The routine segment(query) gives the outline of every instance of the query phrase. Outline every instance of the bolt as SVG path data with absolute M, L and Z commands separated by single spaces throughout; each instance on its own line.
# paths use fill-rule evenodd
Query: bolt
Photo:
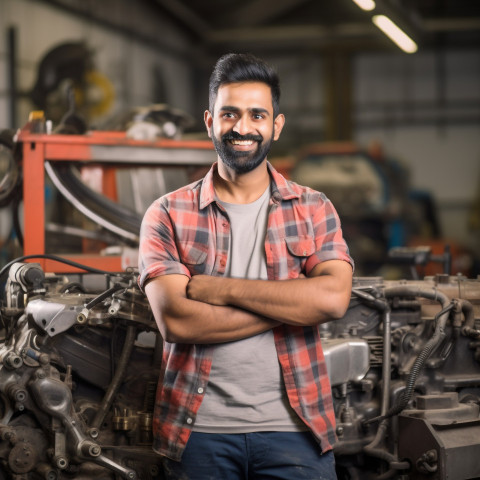
M 49 363 L 50 359 L 48 354 L 43 353 L 39 356 L 38 360 L 40 364 L 45 365 Z
M 68 465 L 68 461 L 63 457 L 57 457 L 55 461 L 57 468 L 62 469 L 66 469 Z
M 91 456 L 96 456 L 100 455 L 101 451 L 101 448 L 99 446 L 95 445 L 90 447 L 90 452 Z
M 21 390 L 20 390 L 16 392 L 15 396 L 15 400 L 21 402 L 25 401 L 26 397 L 26 392 Z

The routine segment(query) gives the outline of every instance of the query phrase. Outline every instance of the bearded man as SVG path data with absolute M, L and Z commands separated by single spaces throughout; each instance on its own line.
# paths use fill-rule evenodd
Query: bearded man
M 331 391 L 322 349 L 318 324 L 343 317 L 349 303 L 353 266 L 336 211 L 324 194 L 285 180 L 266 159 L 272 142 L 279 139 L 286 118 L 279 111 L 280 88 L 277 74 L 269 65 L 252 55 L 228 54 L 218 60 L 210 79 L 209 108 L 204 115 L 205 124 L 219 158 L 203 179 L 160 198 L 147 210 L 142 224 L 139 259 L 140 274 L 139 283 L 146 293 L 164 342 L 164 355 L 154 414 L 154 450 L 164 457 L 165 477 L 169 479 L 285 479 L 336 479 L 332 448 L 335 438 L 335 420 Z

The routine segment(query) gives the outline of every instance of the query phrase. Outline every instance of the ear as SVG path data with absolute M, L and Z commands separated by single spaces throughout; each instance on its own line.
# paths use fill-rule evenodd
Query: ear
M 211 129 L 212 129 L 213 118 L 209 110 L 206 110 L 204 113 L 204 121 L 206 126 L 207 132 L 209 137 L 212 138 L 212 133 Z
M 279 137 L 285 123 L 285 116 L 282 114 L 278 114 L 274 121 L 274 141 L 278 140 Z

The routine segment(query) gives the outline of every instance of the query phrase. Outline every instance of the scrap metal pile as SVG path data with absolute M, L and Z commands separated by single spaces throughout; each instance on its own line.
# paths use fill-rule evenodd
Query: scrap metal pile
M 162 479 L 160 460 L 151 449 L 151 430 L 154 395 L 162 353 L 162 343 L 146 299 L 137 287 L 135 273 L 77 276 L 75 280 L 59 275 L 45 274 L 39 265 L 20 261 L 3 268 L 1 281 L 5 284 L 1 309 L 0 375 L 0 477 L 20 480 L 41 479 Z M 338 439 L 335 450 L 339 479 L 466 479 L 480 476 L 480 415 L 480 280 L 442 275 L 417 281 L 386 281 L 379 277 L 355 278 L 349 310 L 343 319 L 321 325 L 324 350 L 334 395 Z M 95 288 L 88 288 L 86 277 L 97 279 Z

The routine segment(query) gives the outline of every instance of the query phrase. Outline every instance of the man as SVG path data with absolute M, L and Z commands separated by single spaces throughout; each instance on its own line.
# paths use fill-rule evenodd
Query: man
M 280 89 L 277 75 L 266 63 L 250 55 L 230 54 L 218 60 L 210 80 L 209 108 L 203 117 L 219 158 L 204 179 L 160 198 L 148 210 L 142 224 L 140 248 L 140 284 L 145 290 L 165 344 L 162 374 L 158 388 L 154 419 L 154 449 L 166 458 L 164 463 L 166 479 L 329 479 L 336 478 L 332 451 L 335 423 L 331 394 L 317 324 L 343 316 L 349 303 L 353 264 L 342 236 L 339 219 L 332 205 L 323 194 L 287 181 L 271 167 L 266 158 L 272 142 L 279 138 L 286 119 L 279 112 Z

